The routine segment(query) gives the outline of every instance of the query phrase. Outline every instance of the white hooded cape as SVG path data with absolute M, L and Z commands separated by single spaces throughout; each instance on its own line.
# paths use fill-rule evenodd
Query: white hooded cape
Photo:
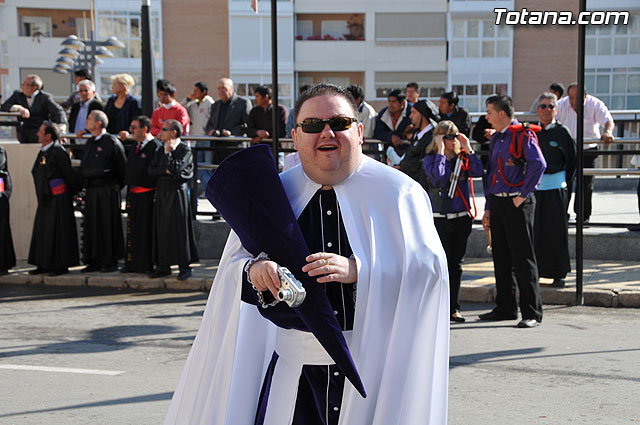
M 343 425 L 444 425 L 447 421 L 449 326 L 449 289 L 446 257 L 433 223 L 431 206 L 427 194 L 419 184 L 400 172 L 364 156 L 358 168 L 346 181 L 334 186 L 349 240 L 358 265 L 357 297 L 353 333 L 349 347 L 368 395 L 364 400 L 346 380 L 339 423 Z M 251 255 L 243 248 L 235 234 L 231 232 L 223 253 L 202 321 L 165 419 L 165 425 L 253 425 L 261 385 L 275 345 L 275 326 L 260 315 L 256 307 L 242 302 L 240 297 L 242 269 Z M 320 185 L 311 181 L 304 173 L 300 165 L 280 175 L 295 216 L 299 216 Z

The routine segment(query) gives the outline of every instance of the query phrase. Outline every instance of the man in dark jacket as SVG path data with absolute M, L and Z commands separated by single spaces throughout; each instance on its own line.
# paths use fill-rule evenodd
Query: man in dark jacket
M 32 171 L 38 203 L 33 229 L 28 259 L 29 263 L 37 266 L 36 270 L 30 270 L 30 274 L 48 273 L 52 276 L 68 273 L 68 268 L 77 265 L 79 260 L 77 235 L 72 196 L 79 191 L 81 186 L 77 173 L 73 170 L 69 156 L 64 148 L 57 142 L 59 137 L 58 131 L 54 124 L 49 121 L 44 121 L 38 133 L 38 137 L 42 146 L 33 166 Z
M 18 138 L 21 143 L 38 143 L 38 138 L 37 133 L 43 121 L 50 120 L 58 124 L 68 124 L 63 109 L 53 99 L 51 94 L 41 91 L 43 84 L 41 77 L 35 74 L 30 74 L 23 80 L 21 91 L 15 91 L 0 108 L 4 112 L 20 112 L 18 131 Z
M 405 131 L 411 124 L 410 116 L 412 107 L 406 100 L 405 96 L 400 89 L 394 89 L 389 92 L 388 97 L 388 106 L 382 109 L 377 115 L 373 138 L 385 142 L 385 152 L 389 146 L 393 146 L 398 152 L 398 155 L 402 155 L 404 151 L 401 147 L 405 138 Z
M 238 97 L 234 92 L 234 88 L 232 80 L 228 78 L 223 78 L 218 81 L 217 93 L 218 91 L 219 100 L 212 105 L 209 119 L 205 127 L 206 133 L 211 136 L 220 136 L 224 137 L 233 136 L 244 136 L 246 132 L 248 117 L 252 107 L 250 101 L 244 98 Z M 215 152 L 213 162 L 218 163 L 232 152 Z M 218 147 L 232 147 L 236 144 L 224 143 L 217 143 Z
M 196 249 L 188 193 L 187 183 L 193 176 L 194 171 L 193 156 L 190 147 L 180 139 L 183 130 L 182 126 L 177 120 L 169 119 L 164 122 L 160 134 L 164 147 L 157 150 L 148 170 L 150 176 L 157 179 L 157 184 L 153 218 L 154 227 L 152 253 L 156 269 L 149 277 L 156 278 L 171 275 L 170 266 L 177 264 L 179 268 L 178 280 L 184 280 L 191 276 L 190 263 L 198 261 L 199 257 Z
M 130 126 L 131 136 L 136 143 L 129 153 L 126 167 L 125 182 L 128 188 L 126 208 L 127 212 L 127 236 L 125 265 L 120 272 L 151 273 L 153 269 L 152 252 L 153 222 L 153 213 L 156 184 L 156 178 L 149 175 L 148 168 L 156 153 L 163 144 L 150 133 L 151 121 L 148 117 L 142 115 L 134 118 Z
M 414 135 L 409 148 L 399 165 L 400 170 L 414 179 L 428 192 L 429 186 L 423 166 L 423 160 L 426 154 L 426 147 L 431 143 L 433 136 L 433 128 L 437 123 L 439 118 L 436 106 L 429 100 L 420 100 L 414 104 L 410 114 L 411 122 L 415 130 Z
M 463 107 L 458 106 L 459 100 L 457 93 L 453 91 L 442 94 L 439 100 L 439 112 L 442 120 L 451 120 L 458 128 L 460 133 L 462 133 L 469 138 L 471 134 L 471 118 L 467 109 Z
M 96 88 L 94 83 L 90 80 L 84 80 L 78 83 L 78 94 L 80 100 L 72 105 L 69 117 L 69 132 L 80 134 L 86 133 L 86 119 L 93 110 L 98 110 L 103 111 L 105 106 L 96 98 L 95 94 Z
M 124 256 L 124 245 L 120 207 L 120 190 L 124 185 L 126 158 L 124 149 L 117 137 L 105 131 L 109 120 L 103 111 L 93 111 L 88 116 L 86 126 L 92 137 L 87 142 L 83 152 L 80 168 L 80 172 L 86 191 L 86 203 L 84 212 L 83 233 L 83 262 L 88 265 L 81 272 L 101 271 L 105 273 L 117 270 L 117 261 Z
M 259 86 L 254 89 L 255 100 L 256 106 L 250 112 L 247 123 L 247 136 L 252 138 L 252 143 L 260 143 L 262 138 L 269 138 L 273 135 L 272 126 L 272 90 L 264 86 Z M 285 129 L 288 111 L 283 105 L 277 105 L 278 109 L 278 137 L 286 137 Z

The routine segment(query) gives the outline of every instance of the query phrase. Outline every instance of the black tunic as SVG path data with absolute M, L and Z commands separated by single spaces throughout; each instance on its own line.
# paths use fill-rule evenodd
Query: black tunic
M 120 210 L 120 189 L 124 184 L 126 160 L 124 149 L 120 141 L 113 135 L 107 133 L 98 139 L 92 138 L 87 141 L 82 157 L 80 172 L 86 192 L 86 203 L 84 213 L 82 254 L 84 263 L 109 267 L 116 265 L 118 259 L 124 257 L 124 243 Z
M 559 279 L 564 278 L 571 269 L 570 264 L 568 236 L 568 224 L 566 218 L 566 211 L 569 200 L 569 194 L 567 188 L 560 188 L 549 190 L 539 190 L 535 191 L 536 203 L 534 226 L 534 244 L 538 269 L 540 277 Z M 569 131 L 564 125 L 557 123 L 552 123 L 548 129 L 544 129 L 537 134 L 540 147 L 547 163 L 545 174 L 554 174 L 565 170 L 567 182 L 572 179 L 575 168 L 576 149 L 575 142 Z
M 45 151 L 40 151 L 32 168 L 32 172 L 38 203 L 33 229 L 29 253 L 28 262 L 46 270 L 58 270 L 78 265 L 78 244 L 75 217 L 73 207 L 73 195 L 79 191 L 81 186 L 79 177 L 72 167 L 68 153 L 60 144 L 55 143 Z
M 6 271 L 16 265 L 16 260 L 11 231 L 10 226 L 10 221 L 9 200 L 12 190 L 12 183 L 11 178 L 8 172 L 6 150 L 0 145 L 0 236 L 0 271 Z
M 345 378 L 336 365 L 325 366 L 311 365 L 304 365 L 299 382 L 293 421 L 293 425 L 321 424 L 334 425 L 338 423 Z M 331 190 L 318 190 L 309 202 L 297 220 L 311 253 L 330 252 L 349 257 L 353 254 L 348 240 L 335 192 L 332 188 Z M 338 282 L 322 283 L 343 331 L 352 330 L 355 312 L 356 284 L 345 284 Z M 256 416 L 255 425 L 263 424 L 269 397 L 271 380 L 279 355 L 274 353 L 263 384 Z
M 188 268 L 190 263 L 199 260 L 195 244 L 188 193 L 187 183 L 193 176 L 194 167 L 192 153 L 190 147 L 181 141 L 174 150 L 168 154 L 164 154 L 164 147 L 157 150 L 148 170 L 150 176 L 158 179 L 157 184 L 153 217 L 153 227 L 152 257 L 159 270 L 166 270 L 172 265 L 176 264 L 182 269 Z
M 152 248 L 153 222 L 153 211 L 156 183 L 157 179 L 150 176 L 148 172 L 148 168 L 155 155 L 156 151 L 162 148 L 162 143 L 154 138 L 148 142 L 142 149 L 138 150 L 134 148 L 129 154 L 127 162 L 125 182 L 128 186 L 127 199 L 127 238 L 125 266 L 131 271 L 144 273 L 153 269 L 153 264 L 151 252 Z

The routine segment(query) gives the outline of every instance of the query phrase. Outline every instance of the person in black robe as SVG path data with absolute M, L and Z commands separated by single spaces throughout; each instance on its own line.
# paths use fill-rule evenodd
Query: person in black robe
M 33 166 L 32 172 L 38 203 L 29 251 L 28 262 L 37 266 L 36 270 L 31 270 L 29 274 L 38 274 L 47 273 L 51 276 L 55 276 L 68 273 L 68 268 L 77 265 L 79 260 L 77 235 L 72 196 L 79 191 L 81 186 L 79 177 L 72 167 L 68 153 L 57 141 L 59 137 L 58 131 L 54 124 L 49 121 L 44 121 L 37 134 L 42 146 Z
M 157 179 L 149 175 L 148 168 L 157 151 L 162 148 L 162 143 L 150 134 L 151 122 L 149 118 L 143 115 L 133 118 L 130 128 L 132 138 L 135 142 L 135 147 L 129 153 L 126 166 L 125 181 L 128 187 L 126 208 L 127 212 L 127 229 L 125 266 L 119 271 L 125 273 L 132 272 L 152 274 L 153 268 L 152 254 L 153 216 L 154 201 Z
M 190 263 L 198 261 L 198 257 L 192 223 L 187 183 L 193 176 L 194 170 L 192 153 L 190 147 L 179 139 L 183 131 L 182 125 L 176 120 L 171 119 L 164 122 L 160 133 L 160 137 L 164 144 L 164 148 L 157 151 L 148 169 L 150 176 L 157 178 L 153 219 L 154 228 L 152 253 L 156 269 L 149 277 L 156 278 L 171 275 L 170 266 L 177 264 L 180 268 L 178 279 L 184 280 L 191 276 Z
M 537 103 L 537 112 L 542 130 L 537 133 L 538 141 L 547 165 L 541 180 L 535 193 L 536 203 L 534 221 L 534 246 L 539 276 L 554 279 L 553 286 L 558 287 L 564 287 L 566 274 L 571 270 L 569 253 L 568 234 L 568 227 L 566 211 L 569 200 L 569 193 L 566 185 L 573 177 L 576 159 L 576 144 L 568 128 L 555 120 L 557 111 L 555 94 L 549 93 L 544 93 L 539 96 Z
M 120 209 L 120 190 L 124 185 L 126 158 L 123 146 L 115 136 L 107 133 L 105 129 L 108 124 L 108 119 L 105 113 L 101 111 L 92 111 L 87 118 L 86 126 L 93 137 L 88 140 L 82 155 L 80 174 L 83 179 L 83 184 L 86 189 L 86 201 L 84 215 L 82 249 L 83 262 L 88 265 L 81 272 L 91 272 L 95 271 L 110 272 L 117 270 L 117 261 L 124 256 L 124 242 Z
M 4 148 L 0 145 L 0 275 L 6 275 L 9 269 L 16 265 L 16 260 L 11 231 L 10 224 L 10 217 L 9 200 L 12 190 L 12 183 L 7 164 L 7 156 Z

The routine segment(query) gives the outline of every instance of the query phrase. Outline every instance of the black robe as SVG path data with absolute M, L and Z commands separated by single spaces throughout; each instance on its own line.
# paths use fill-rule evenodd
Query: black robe
M 0 235 L 0 271 L 6 271 L 16 265 L 16 260 L 11 231 L 10 224 L 9 200 L 12 190 L 12 183 L 11 178 L 8 172 L 7 163 L 7 156 L 4 148 L 0 146 Z
M 28 259 L 29 263 L 49 271 L 58 270 L 78 265 L 78 244 L 75 217 L 73 207 L 73 195 L 79 191 L 81 186 L 77 173 L 73 170 L 69 156 L 65 149 L 59 143 L 55 143 L 45 151 L 40 151 L 33 166 L 32 171 L 38 203 L 33 229 Z
M 564 278 L 571 269 L 569 253 L 568 232 L 568 226 L 566 212 L 570 195 L 566 187 L 549 190 L 536 190 L 535 194 L 536 202 L 534 225 L 534 246 L 536 255 L 539 277 L 559 279 Z M 549 127 L 537 133 L 538 141 L 547 165 L 544 174 L 553 174 L 564 170 L 566 174 L 566 182 L 571 181 L 575 170 L 576 152 L 575 142 L 569 131 L 563 124 L 553 123 Z
M 153 211 L 156 183 L 157 179 L 149 175 L 148 168 L 155 155 L 156 151 L 162 148 L 162 143 L 155 138 L 149 141 L 141 150 L 134 149 L 129 153 L 126 168 L 125 182 L 128 186 L 127 199 L 127 229 L 125 267 L 130 271 L 143 273 L 153 270 L 152 254 Z
M 83 262 L 87 264 L 105 267 L 110 267 L 116 265 L 118 259 L 124 257 L 124 242 L 120 209 L 120 188 L 124 186 L 126 159 L 124 149 L 120 141 L 113 135 L 107 133 L 97 140 L 93 137 L 87 141 L 82 157 L 80 172 L 86 192 L 86 200 L 84 214 L 82 249 Z
M 156 188 L 153 220 L 154 224 L 153 245 L 152 253 L 154 262 L 159 270 L 165 270 L 176 264 L 182 269 L 188 268 L 190 263 L 199 260 L 195 244 L 188 193 L 187 183 L 193 176 L 194 169 L 192 152 L 189 146 L 184 143 L 180 142 L 174 151 L 165 155 L 163 147 L 157 151 L 149 167 L 149 175 L 158 179 Z

